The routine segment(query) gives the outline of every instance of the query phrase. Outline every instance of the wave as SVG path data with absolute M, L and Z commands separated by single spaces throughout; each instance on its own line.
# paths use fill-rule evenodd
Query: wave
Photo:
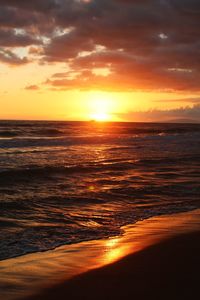
M 176 135 L 165 135 L 161 134 L 155 135 L 137 136 L 123 135 L 116 134 L 101 136 L 103 135 L 89 136 L 73 136 L 73 135 L 65 137 L 65 136 L 60 137 L 56 134 L 52 137 L 42 137 L 42 138 L 38 136 L 33 138 L 29 137 L 18 137 L 9 139 L 5 138 L 6 139 L 0 139 L 0 149 L 24 148 L 37 147 L 67 147 L 71 146 L 92 145 L 107 145 L 111 148 L 116 150 L 118 148 L 120 151 L 120 147 L 124 148 L 124 145 L 128 145 L 127 149 L 133 146 L 137 141 L 142 143 L 148 141 L 172 142 L 176 141 L 177 137 Z M 180 144 L 181 143 L 185 142 L 186 139 L 194 141 L 195 140 L 199 140 L 200 136 L 200 133 L 192 133 L 190 134 L 182 134 L 179 137 Z
M 94 173 L 95 174 L 100 172 L 117 171 L 123 172 L 124 171 L 137 169 L 142 167 L 147 168 L 152 166 L 155 167 L 157 172 L 163 171 L 166 172 L 173 172 L 169 166 L 175 166 L 175 167 L 184 161 L 184 164 L 188 164 L 191 165 L 194 161 L 196 165 L 200 162 L 200 157 L 197 155 L 180 155 L 176 157 L 168 157 L 155 158 L 147 159 L 149 158 L 131 160 L 117 159 L 113 159 L 103 160 L 99 162 L 80 164 L 65 166 L 57 166 L 53 165 L 43 166 L 33 166 L 31 165 L 21 168 L 2 170 L 0 173 L 1 180 L 0 185 L 11 185 L 21 182 L 27 182 L 40 179 L 44 181 L 49 180 L 54 180 L 55 176 L 59 175 L 64 176 L 69 176 L 72 174 Z M 169 170 L 166 169 L 169 168 Z
M 10 138 L 11 137 L 15 137 L 19 135 L 19 133 L 15 131 L 11 130 L 13 131 L 0 131 L 0 137 Z
M 134 167 L 134 163 L 117 163 L 101 164 L 97 165 L 93 164 L 84 165 L 66 166 L 55 166 L 37 167 L 33 167 L 21 169 L 11 169 L 5 170 L 0 172 L 1 182 L 0 180 L 0 185 L 4 184 L 8 184 L 8 185 L 23 181 L 24 182 L 31 181 L 35 179 L 39 179 L 46 180 L 54 179 L 53 175 L 70 175 L 74 173 L 84 173 L 99 172 L 107 170 L 126 170 Z
M 73 137 L 82 136 L 87 137 L 91 136 L 95 137 L 99 135 L 112 137 L 114 133 L 116 138 L 117 135 L 124 136 L 128 135 L 131 136 L 145 136 L 143 135 L 154 136 L 174 135 L 178 134 L 183 135 L 190 133 L 200 133 L 200 124 L 173 124 L 139 123 L 107 123 L 106 126 L 101 126 L 101 124 L 97 123 L 92 124 L 87 122 L 35 122 L 3 121 L 5 122 L 0 121 L 0 137 L 19 137 L 23 138 L 30 137 L 28 138 L 45 137 Z
M 122 226 L 146 219 L 158 215 L 170 214 L 197 209 L 196 205 L 187 202 L 184 207 L 180 204 L 176 204 L 165 205 L 167 206 L 160 205 L 153 208 L 139 209 L 135 208 L 133 213 L 130 207 L 122 212 L 117 213 L 113 213 L 105 219 L 80 216 L 75 215 L 73 219 L 67 220 L 64 218 L 60 221 L 60 214 L 58 221 L 55 217 L 54 222 L 48 224 L 48 223 L 43 224 L 37 223 L 33 226 L 23 227 L 18 231 L 8 235 L 3 229 L 1 235 L 3 238 L 0 242 L 0 260 L 3 260 L 35 252 L 47 251 L 63 245 L 77 243 L 79 242 L 106 238 L 119 235 L 123 233 L 121 229 Z M 14 223 L 10 220 L 4 222 L 14 227 Z M 15 227 L 18 226 L 16 222 Z
M 65 132 L 61 130 L 55 129 L 51 128 L 53 129 L 43 129 L 32 131 L 32 134 L 36 136 L 45 136 L 43 137 L 48 136 L 46 137 L 51 136 L 61 136 L 65 135 Z

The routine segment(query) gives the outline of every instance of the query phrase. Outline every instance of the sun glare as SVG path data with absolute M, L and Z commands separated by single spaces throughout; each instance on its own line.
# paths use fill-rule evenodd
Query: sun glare
M 92 120 L 101 122 L 108 121 L 112 121 L 113 118 L 112 115 L 115 108 L 115 101 L 110 97 L 104 94 L 99 92 L 100 93 L 94 93 L 91 95 L 90 96 L 89 102 L 90 118 Z
M 108 114 L 103 112 L 98 112 L 100 113 L 95 113 L 91 115 L 92 120 L 103 122 L 104 121 L 108 121 L 110 118 Z

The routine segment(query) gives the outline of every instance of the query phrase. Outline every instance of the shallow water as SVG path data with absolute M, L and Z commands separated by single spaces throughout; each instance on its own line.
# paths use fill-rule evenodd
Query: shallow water
M 42 251 L 55 248 L 60 245 L 69 244 L 95 239 L 99 239 L 120 234 L 122 226 L 153 216 L 190 210 L 200 207 L 200 124 L 161 124 L 125 123 L 69 122 L 19 122 L 1 121 L 0 126 L 0 205 L 1 209 L 0 224 L 1 229 L 0 246 L 0 260 L 33 252 Z

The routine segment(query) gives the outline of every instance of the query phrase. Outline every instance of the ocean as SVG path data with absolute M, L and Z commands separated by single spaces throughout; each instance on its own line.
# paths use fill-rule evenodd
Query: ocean
M 24 121 L 0 121 L 0 219 L 0 260 L 24 255 L 28 253 L 50 250 L 62 245 L 105 238 L 122 234 L 122 226 L 155 216 L 193 210 L 200 207 L 200 124 L 172 124 L 136 123 L 71 122 Z

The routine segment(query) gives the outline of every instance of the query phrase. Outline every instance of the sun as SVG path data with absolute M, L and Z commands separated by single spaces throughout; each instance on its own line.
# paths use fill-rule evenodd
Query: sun
M 99 92 L 100 93 L 93 93 L 91 97 L 89 102 L 90 112 L 90 119 L 96 121 L 100 122 L 111 121 L 112 119 L 112 115 L 113 111 L 114 103 L 113 99 L 110 98 L 104 94 Z
M 109 121 L 110 117 L 107 113 L 103 112 L 101 112 L 97 113 L 99 112 L 95 113 L 91 115 L 91 119 L 97 121 L 102 122 Z

